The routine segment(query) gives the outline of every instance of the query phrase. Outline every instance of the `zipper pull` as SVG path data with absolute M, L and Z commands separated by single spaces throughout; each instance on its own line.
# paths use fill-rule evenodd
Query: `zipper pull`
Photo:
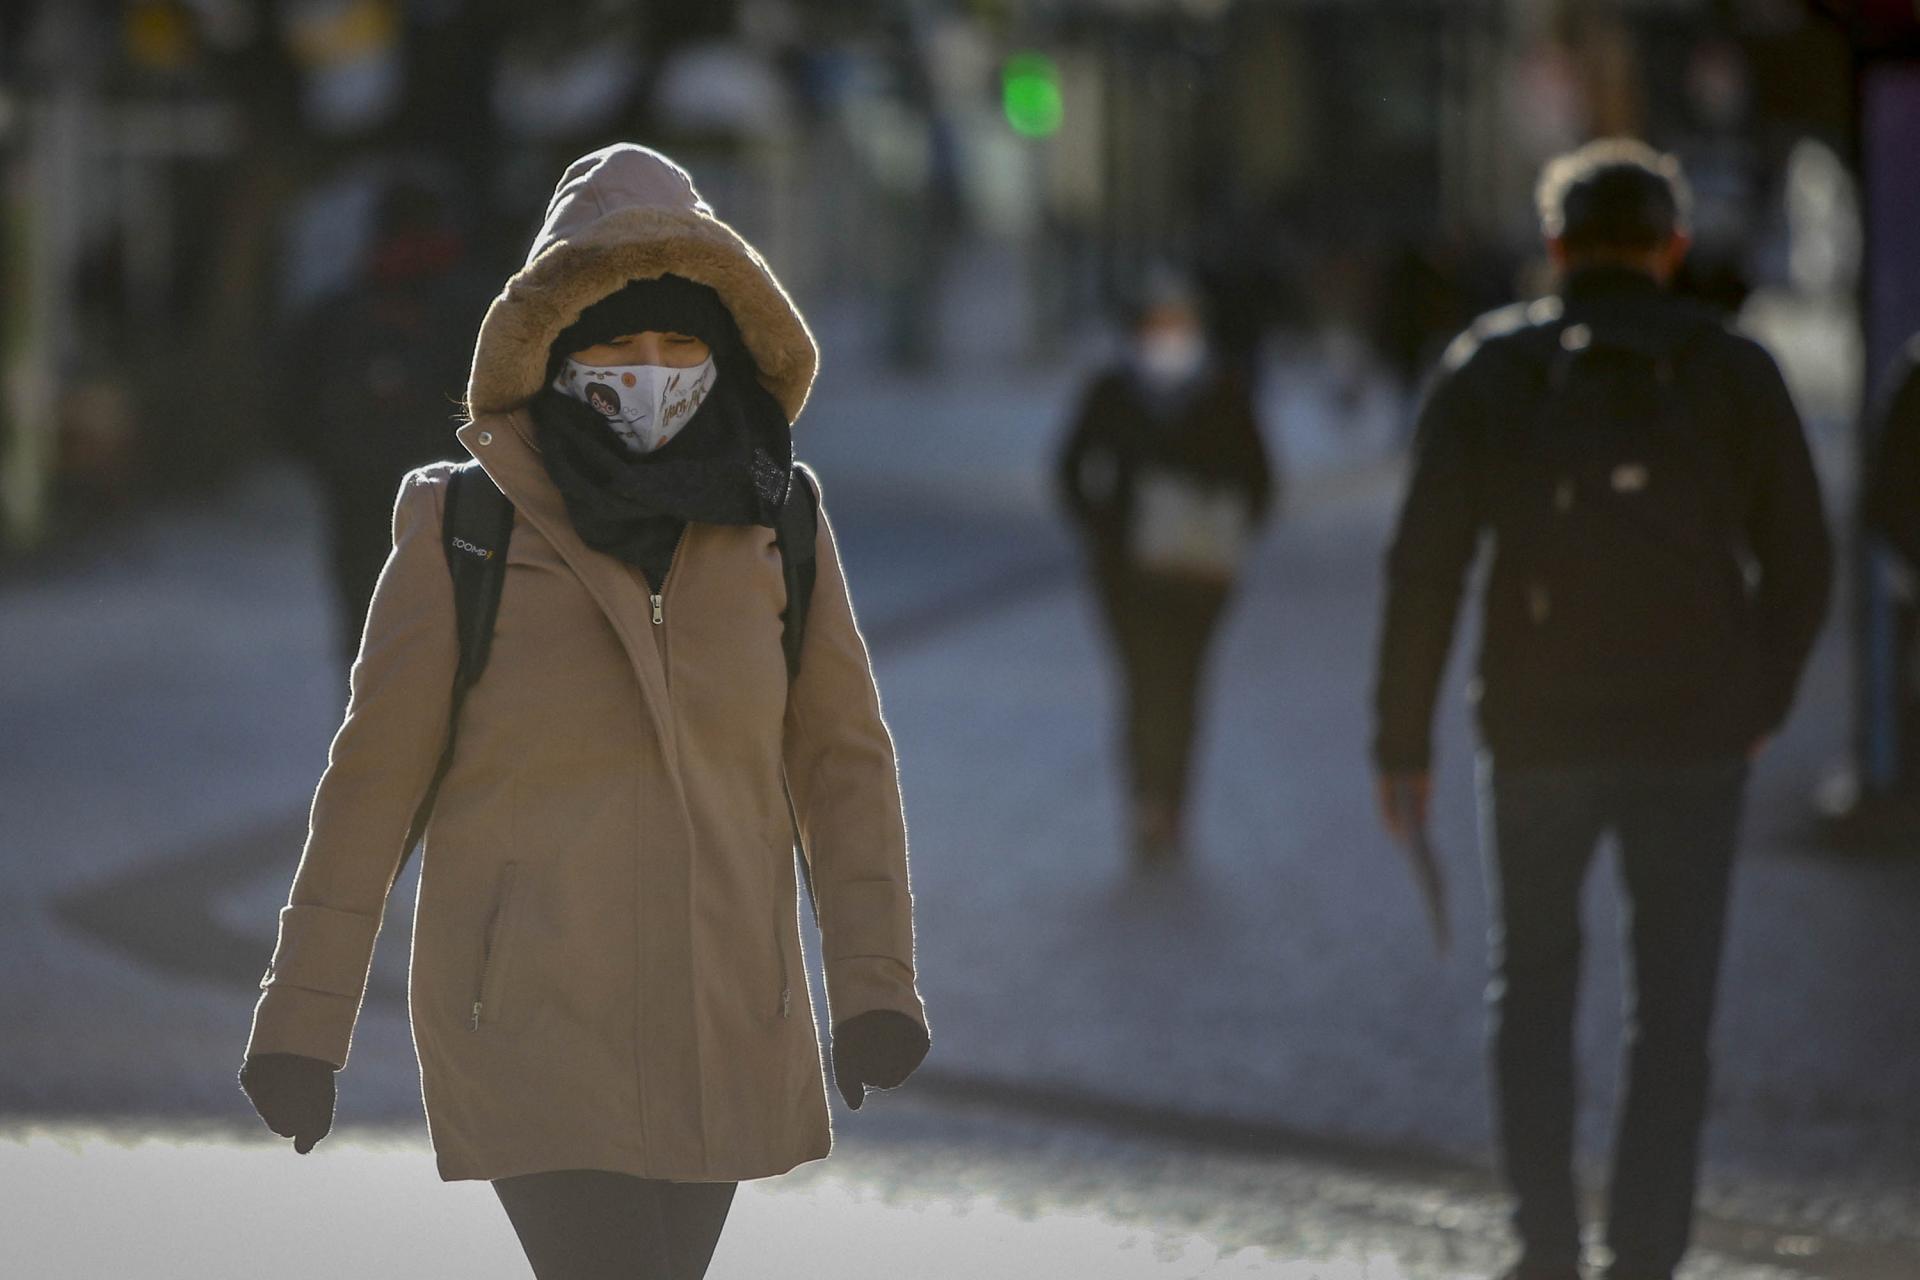
M 480 1029 L 481 1018 L 483 1005 L 481 1001 L 476 1000 L 471 1007 L 470 1030 L 476 1032 Z
M 663 596 L 657 593 L 650 596 L 652 608 L 652 624 L 658 626 L 664 624 L 663 605 Z
M 791 1016 L 791 986 L 786 986 L 782 988 L 781 999 L 781 1015 L 784 1019 Z

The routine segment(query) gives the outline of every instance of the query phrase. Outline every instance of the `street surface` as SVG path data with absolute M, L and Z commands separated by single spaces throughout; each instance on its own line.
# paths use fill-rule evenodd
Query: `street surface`
M 871 1101 L 858 1117 L 841 1117 L 836 1155 L 787 1177 L 743 1186 L 713 1264 L 712 1280 L 778 1275 L 856 1280 L 978 1280 L 983 1277 L 1055 1280 L 1463 1280 L 1491 1275 L 1507 1254 L 1500 1198 L 1484 1176 L 1297 1156 L 1234 1154 L 969 1103 L 959 1105 L 904 1095 Z M 44 1280 L 249 1280 L 322 1280 L 343 1275 L 507 1280 L 527 1275 L 509 1226 L 484 1184 L 439 1184 L 424 1139 L 416 1133 L 358 1127 L 337 1132 L 306 1159 L 248 1130 L 163 1126 L 136 1140 L 95 1128 L 64 1127 L 0 1135 L 0 1185 L 8 1188 L 6 1273 Z M 1688 1280 L 1872 1280 L 1912 1274 L 1901 1257 L 1879 1250 L 1836 1251 L 1830 1240 L 1711 1220 Z
M 1026 374 L 963 401 L 938 384 L 836 382 L 832 364 L 801 431 L 802 453 L 819 466 L 900 748 L 934 1053 L 917 1085 L 849 1119 L 834 1161 L 747 1192 L 713 1275 L 761 1275 L 754 1261 L 818 1249 L 821 1275 L 1433 1277 L 1488 1275 L 1506 1256 L 1490 1166 L 1481 1042 L 1483 912 L 1474 849 L 1470 745 L 1455 679 L 1443 735 L 1436 836 L 1451 881 L 1455 949 L 1437 956 L 1410 880 L 1373 820 L 1364 746 L 1379 555 L 1397 484 L 1373 437 L 1344 449 L 1281 435 L 1302 470 L 1287 517 L 1262 544 L 1217 652 L 1191 863 L 1146 879 L 1127 868 L 1110 742 L 1111 682 L 1069 539 L 1046 508 L 1044 463 L 1071 385 Z M 348 1274 L 523 1275 L 488 1192 L 433 1185 L 403 1009 L 408 903 L 393 904 L 339 1110 L 347 1131 L 306 1161 L 257 1140 L 233 1076 L 310 796 L 342 703 L 309 492 L 292 471 L 268 466 L 196 509 L 161 511 L 0 584 L 0 966 L 0 1240 L 0 1274 L 46 1277 L 254 1276 L 283 1248 L 355 1264 Z M 1913 1280 L 1920 1267 L 1920 862 L 1839 860 L 1807 848 L 1808 795 L 1844 746 L 1846 679 L 1840 631 L 1831 628 L 1794 724 L 1761 765 L 1728 951 L 1698 1279 Z M 1604 1156 L 1619 1028 L 1620 951 L 1611 892 L 1589 894 L 1589 977 L 1580 1030 L 1585 1155 Z

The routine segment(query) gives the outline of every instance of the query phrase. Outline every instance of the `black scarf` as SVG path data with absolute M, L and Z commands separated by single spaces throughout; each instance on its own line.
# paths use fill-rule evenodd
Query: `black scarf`
M 586 544 L 640 568 L 658 592 L 688 522 L 774 527 L 789 490 L 793 460 L 791 433 L 781 408 L 755 376 L 752 360 L 718 297 L 704 287 L 671 276 L 635 282 L 591 308 L 553 344 L 550 375 L 569 354 L 623 334 L 655 329 L 689 334 L 709 343 L 716 366 L 715 387 L 680 432 L 659 449 L 645 455 L 631 453 L 598 411 L 547 386 L 528 404 L 543 461 L 562 497 L 577 532 Z

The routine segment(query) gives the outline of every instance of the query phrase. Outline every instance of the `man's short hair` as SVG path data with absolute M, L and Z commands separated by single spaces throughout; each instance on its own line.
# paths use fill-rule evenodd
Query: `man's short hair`
M 1550 160 L 1542 172 L 1535 195 L 1544 236 L 1561 241 L 1571 252 L 1653 250 L 1689 228 L 1692 195 L 1678 160 L 1635 139 L 1619 138 L 1595 141 Z

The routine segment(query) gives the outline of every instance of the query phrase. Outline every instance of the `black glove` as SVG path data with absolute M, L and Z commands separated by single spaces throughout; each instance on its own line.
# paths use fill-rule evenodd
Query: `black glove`
M 851 1109 L 859 1110 L 867 1086 L 889 1090 L 902 1084 L 926 1057 L 930 1044 L 928 1032 L 915 1018 L 894 1010 L 875 1010 L 857 1015 L 834 1027 L 832 1035 L 832 1059 L 836 1084 Z
M 239 1075 L 239 1083 L 261 1118 L 276 1135 L 293 1139 L 296 1153 L 307 1154 L 331 1129 L 335 1104 L 334 1066 L 327 1062 L 295 1054 L 270 1053 L 248 1056 Z

